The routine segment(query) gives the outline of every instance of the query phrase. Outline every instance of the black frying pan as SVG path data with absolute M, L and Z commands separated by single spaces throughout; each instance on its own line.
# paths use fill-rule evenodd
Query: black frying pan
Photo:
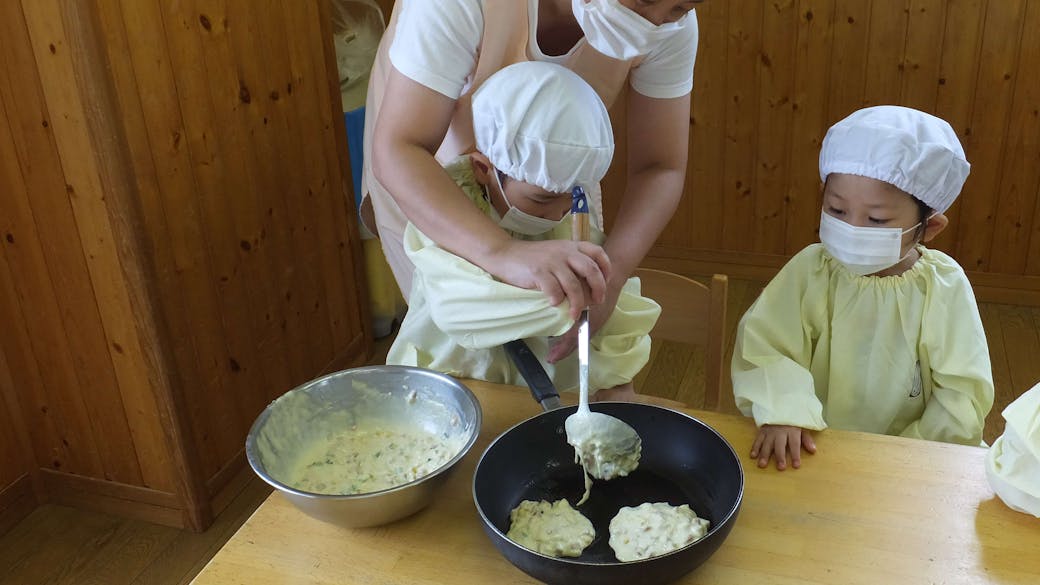
M 574 450 L 566 441 L 564 421 L 577 407 L 553 408 L 559 397 L 534 355 L 519 341 L 505 347 L 535 396 L 547 411 L 510 428 L 491 443 L 476 466 L 473 487 L 474 501 L 486 532 L 500 552 L 521 570 L 546 583 L 587 584 L 669 583 L 700 565 L 722 544 L 737 517 L 743 494 L 743 472 L 734 449 L 714 430 L 691 416 L 661 407 L 634 403 L 595 403 L 592 409 L 619 418 L 633 427 L 643 440 L 640 467 L 626 478 L 594 482 L 589 500 L 578 509 L 593 523 L 597 537 L 578 559 L 549 557 L 525 548 L 507 539 L 510 511 L 524 499 L 554 501 L 566 497 L 574 506 L 584 491 L 582 470 L 574 461 Z M 645 560 L 624 563 L 618 562 L 608 543 L 610 521 L 622 506 L 635 506 L 647 502 L 667 502 L 673 505 L 688 504 L 701 517 L 711 522 L 706 537 L 676 552 Z

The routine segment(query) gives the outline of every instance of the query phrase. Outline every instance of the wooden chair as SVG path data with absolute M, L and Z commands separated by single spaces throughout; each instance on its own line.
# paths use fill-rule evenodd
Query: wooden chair
M 649 364 L 635 381 L 638 392 L 677 400 L 691 407 L 718 411 L 722 382 L 726 346 L 725 333 L 728 280 L 725 275 L 714 274 L 709 287 L 679 274 L 648 268 L 638 268 L 633 275 L 640 278 L 644 296 L 654 299 L 662 308 L 662 314 L 651 333 L 654 346 Z M 703 363 L 697 360 L 688 346 L 703 348 Z M 699 397 L 698 380 L 703 380 L 703 400 Z

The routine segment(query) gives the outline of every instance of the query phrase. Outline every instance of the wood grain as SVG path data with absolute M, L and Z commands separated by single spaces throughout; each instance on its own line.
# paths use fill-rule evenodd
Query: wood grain
M 211 520 L 210 504 L 226 505 L 242 465 L 241 449 L 250 424 L 272 398 L 313 377 L 334 360 L 358 364 L 368 353 L 371 344 L 353 197 L 347 186 L 346 145 L 327 13 L 314 2 L 134 2 L 119 0 L 79 3 L 45 1 L 4 3 L 0 10 L 0 46 L 10 58 L 0 70 L 0 313 L 6 334 L 0 342 L 6 373 L 2 390 L 31 447 L 31 468 L 58 469 L 39 484 L 40 495 L 108 511 L 124 500 L 128 512 L 199 529 Z M 15 481 L 24 469 L 4 466 L 2 481 Z
M 694 248 L 709 248 L 721 239 L 722 223 L 718 220 L 723 216 L 727 191 L 724 187 L 725 133 L 727 100 L 726 93 L 727 74 L 724 60 L 710 59 L 700 62 L 695 68 L 695 89 L 691 104 L 691 123 L 687 178 L 683 198 L 696 200 L 697 206 L 684 205 L 680 212 L 690 214 L 685 241 L 679 244 Z M 725 54 L 728 45 L 726 23 L 729 17 L 730 2 L 704 3 L 696 9 L 700 34 L 698 49 L 700 54 Z
M 752 250 L 754 243 L 753 233 L 749 229 L 755 215 L 755 154 L 754 145 L 757 139 L 757 116 L 760 100 L 760 78 L 759 71 L 764 3 L 759 2 L 730 3 L 727 27 L 727 50 L 724 56 L 726 71 L 726 108 L 723 192 L 724 198 L 721 239 L 716 246 L 729 250 Z M 701 62 L 720 59 L 718 55 L 700 55 Z M 696 69 L 695 70 L 694 101 L 698 93 Z
M 795 253 L 816 240 L 816 229 L 808 230 L 805 226 L 814 226 L 819 220 L 821 201 L 821 185 L 817 155 L 830 122 L 826 117 L 828 93 L 831 80 L 828 49 L 833 41 L 834 27 L 834 0 L 802 0 L 798 7 L 797 44 L 794 59 L 794 78 L 792 100 L 792 126 L 789 147 L 790 156 L 786 198 L 787 220 L 785 224 L 784 253 Z
M 1026 270 L 1034 219 L 1037 209 L 1037 193 L 1040 186 L 1040 170 L 1037 154 L 1040 149 L 1040 76 L 1029 73 L 1015 76 L 1009 124 L 1003 160 L 1000 170 L 999 197 L 994 212 L 994 228 L 991 249 L 998 252 L 990 257 L 989 271 L 1005 274 L 1023 274 Z M 1023 18 L 1023 33 L 1019 51 L 1022 59 L 1040 55 L 1040 35 L 1034 34 L 1040 24 L 1040 5 L 1034 2 L 1027 4 Z
M 822 583 L 861 584 L 929 581 L 956 584 L 995 582 L 1025 585 L 1040 572 L 1040 557 L 1032 553 L 1040 543 L 1033 518 L 1011 510 L 994 497 L 983 472 L 984 449 L 875 435 L 829 430 L 817 435 L 818 452 L 795 471 L 761 470 L 745 463 L 745 490 L 741 513 L 726 541 L 707 562 L 678 583 Z M 473 469 L 486 443 L 514 423 L 539 411 L 524 390 L 466 381 L 482 402 L 485 415 L 481 438 L 451 476 L 434 503 L 411 518 L 375 529 L 347 530 L 317 521 L 300 512 L 278 493 L 273 493 L 192 582 L 199 585 L 234 583 L 335 583 L 347 572 L 356 582 L 460 583 L 534 583 L 495 551 L 474 513 L 470 486 Z M 745 418 L 693 410 L 693 414 L 721 432 L 744 461 L 754 435 L 754 426 Z M 878 453 L 899 453 L 879 465 Z
M 757 153 L 755 157 L 753 196 L 754 201 L 753 250 L 769 252 L 785 248 L 787 209 L 787 198 L 783 196 L 789 177 L 791 150 L 789 145 L 792 125 L 796 38 L 797 34 L 798 2 L 794 0 L 767 2 L 763 9 L 761 53 L 758 60 L 759 82 L 759 98 L 757 140 Z

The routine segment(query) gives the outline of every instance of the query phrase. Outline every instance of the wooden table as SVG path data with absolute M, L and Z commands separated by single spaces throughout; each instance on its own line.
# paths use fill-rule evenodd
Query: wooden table
M 750 459 L 745 459 L 746 489 L 742 509 L 731 534 L 711 559 L 679 582 L 691 584 L 925 584 L 1040 584 L 1040 520 L 1011 510 L 995 497 L 984 476 L 984 449 L 891 437 L 830 430 L 817 435 L 818 453 L 805 459 L 801 470 L 758 469 Z M 540 412 L 525 389 L 465 380 L 479 398 L 485 415 L 480 439 L 452 475 L 438 500 L 415 516 L 381 528 L 350 530 L 332 526 L 303 515 L 275 491 L 197 576 L 195 584 L 468 584 L 535 583 L 500 555 L 483 532 L 471 498 L 472 475 L 477 460 L 489 441 L 513 424 Z M 750 419 L 708 412 L 690 411 L 724 435 L 740 455 L 749 452 L 755 429 Z

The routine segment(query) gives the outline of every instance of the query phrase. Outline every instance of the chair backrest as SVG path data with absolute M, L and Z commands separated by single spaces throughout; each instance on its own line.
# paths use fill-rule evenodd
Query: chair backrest
M 728 280 L 725 275 L 714 274 L 709 287 L 679 274 L 648 268 L 638 268 L 633 275 L 641 279 L 641 291 L 644 296 L 654 299 L 662 308 L 662 314 L 651 333 L 653 341 L 670 341 L 702 347 L 704 351 L 704 390 L 703 409 L 718 410 L 723 376 L 723 362 L 725 354 L 725 332 Z M 687 396 L 680 394 L 673 397 L 691 406 L 699 406 Z

